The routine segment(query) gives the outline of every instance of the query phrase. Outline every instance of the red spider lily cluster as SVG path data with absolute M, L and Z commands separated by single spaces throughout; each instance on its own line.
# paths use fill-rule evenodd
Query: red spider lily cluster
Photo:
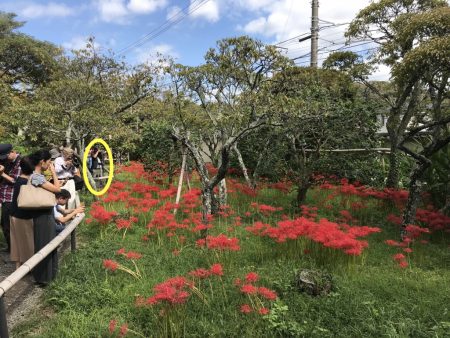
M 258 236 L 266 236 L 274 239 L 278 242 L 284 242 L 287 240 L 295 240 L 301 237 L 305 237 L 315 242 L 320 243 L 325 247 L 343 251 L 347 254 L 356 256 L 361 254 L 364 248 L 368 247 L 367 241 L 358 239 L 382 230 L 376 227 L 360 226 L 350 226 L 346 224 L 339 224 L 325 219 L 321 219 L 317 222 L 303 217 L 297 219 L 280 221 L 273 227 L 268 224 L 264 224 L 256 221 L 252 227 L 247 227 L 246 230 Z
M 277 211 L 281 211 L 284 209 L 281 207 L 275 207 L 268 205 L 263 204 L 259 204 L 255 202 L 250 203 L 250 207 L 255 209 L 259 212 L 266 216 L 267 216 Z
M 113 211 L 109 212 L 105 209 L 104 208 L 104 207 L 97 203 L 93 203 L 91 207 L 90 214 L 94 220 L 98 222 L 100 224 L 104 225 L 110 222 L 117 214 L 117 213 Z
M 229 238 L 221 233 L 220 235 L 216 236 L 217 237 L 208 235 L 205 239 L 200 239 L 196 241 L 197 246 L 201 247 L 205 247 L 209 249 L 215 249 L 223 251 L 229 250 L 230 251 L 239 251 L 240 249 L 239 243 L 239 239 L 234 237 L 235 238 Z
M 234 281 L 235 286 L 239 288 L 241 294 L 246 295 L 249 299 L 251 305 L 247 304 L 242 304 L 240 307 L 240 311 L 245 314 L 256 312 L 262 315 L 266 315 L 269 314 L 270 310 L 264 306 L 263 307 L 264 301 L 269 302 L 274 301 L 278 298 L 276 292 L 263 286 L 259 286 L 255 285 L 259 280 L 259 276 L 256 272 L 251 272 L 246 275 L 244 279 L 242 280 L 238 278 Z
M 153 287 L 154 294 L 148 298 L 140 297 L 136 298 L 136 306 L 153 306 L 157 304 L 160 304 L 172 306 L 183 304 L 185 303 L 191 295 L 192 290 L 197 290 L 194 281 L 183 276 L 175 276 L 177 277 L 170 278 L 163 282 Z M 223 268 L 221 264 L 217 263 L 211 266 L 210 269 L 199 268 L 189 272 L 188 275 L 194 279 L 205 279 L 214 276 L 224 276 Z
M 124 337 L 128 332 L 128 325 L 127 323 L 123 323 L 119 328 L 119 329 L 118 333 L 119 337 Z M 112 319 L 109 324 L 108 328 L 109 332 L 111 335 L 115 333 L 117 329 L 117 320 L 113 319 Z
M 154 295 L 145 299 L 142 297 L 138 297 L 136 300 L 136 306 L 152 306 L 158 304 L 163 304 L 174 305 L 181 304 L 185 303 L 190 296 L 189 290 L 193 288 L 194 285 L 193 282 L 182 276 L 178 276 L 176 277 L 170 278 L 154 287 Z
M 122 255 L 127 259 L 136 260 L 142 258 L 142 254 L 138 253 L 139 252 L 130 251 L 126 252 L 125 248 L 122 248 L 116 251 L 117 256 L 118 255 Z

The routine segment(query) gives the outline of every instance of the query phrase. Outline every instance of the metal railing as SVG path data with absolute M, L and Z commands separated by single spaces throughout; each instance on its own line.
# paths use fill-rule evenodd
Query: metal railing
M 36 253 L 15 271 L 0 283 L 0 338 L 9 338 L 6 314 L 6 308 L 4 299 L 6 292 L 25 276 L 38 264 L 57 248 L 70 234 L 71 236 L 71 250 L 76 251 L 76 243 L 75 230 L 85 216 L 85 214 L 79 214 L 65 227 L 66 228 L 44 247 Z

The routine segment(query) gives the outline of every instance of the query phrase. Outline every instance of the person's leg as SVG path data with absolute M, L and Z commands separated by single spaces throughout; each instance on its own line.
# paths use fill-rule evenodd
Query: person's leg
M 12 203 L 10 202 L 4 202 L 3 204 L 2 202 L 1 215 L 1 223 L 2 229 L 5 239 L 7 245 L 7 249 L 9 253 L 10 251 L 10 219 L 11 207 Z

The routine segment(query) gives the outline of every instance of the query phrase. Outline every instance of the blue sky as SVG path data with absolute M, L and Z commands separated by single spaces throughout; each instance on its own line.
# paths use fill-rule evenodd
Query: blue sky
M 0 10 L 18 13 L 18 19 L 28 23 L 20 30 L 41 40 L 46 40 L 64 47 L 69 50 L 83 47 L 88 36 L 94 36 L 99 47 L 103 49 L 111 49 L 117 53 L 127 47 L 123 54 L 128 62 L 137 63 L 152 60 L 157 52 L 173 56 L 182 64 L 191 65 L 200 64 L 206 51 L 222 38 L 247 34 L 268 43 L 274 44 L 308 32 L 310 24 L 311 6 L 310 0 L 80 0 L 76 1 L 22 0 L 1 0 Z M 345 25 L 325 28 L 333 23 L 337 24 L 350 22 L 358 11 L 369 4 L 369 0 L 320 0 L 319 15 L 321 22 L 319 61 L 325 58 L 331 50 L 343 46 Z M 291 57 L 297 57 L 309 53 L 309 40 L 299 43 L 297 38 L 278 45 Z M 166 31 L 154 38 L 145 40 L 138 47 L 131 44 L 162 27 L 168 27 Z M 381 66 L 379 73 L 374 78 L 386 78 L 388 70 Z M 309 55 L 297 60 L 300 65 L 308 65 Z M 353 49 L 358 51 L 372 47 L 364 44 Z M 174 24 L 173 20 L 182 19 L 179 23 Z

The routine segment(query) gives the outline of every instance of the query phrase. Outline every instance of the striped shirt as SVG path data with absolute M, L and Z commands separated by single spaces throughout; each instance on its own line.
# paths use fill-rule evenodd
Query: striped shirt
M 3 178 L 0 181 L 0 203 L 11 202 L 13 198 L 14 182 L 10 182 Z M 21 173 L 20 162 L 20 156 L 18 155 L 15 160 L 15 161 L 11 163 L 5 167 L 5 173 L 10 176 L 15 180 L 19 177 Z

